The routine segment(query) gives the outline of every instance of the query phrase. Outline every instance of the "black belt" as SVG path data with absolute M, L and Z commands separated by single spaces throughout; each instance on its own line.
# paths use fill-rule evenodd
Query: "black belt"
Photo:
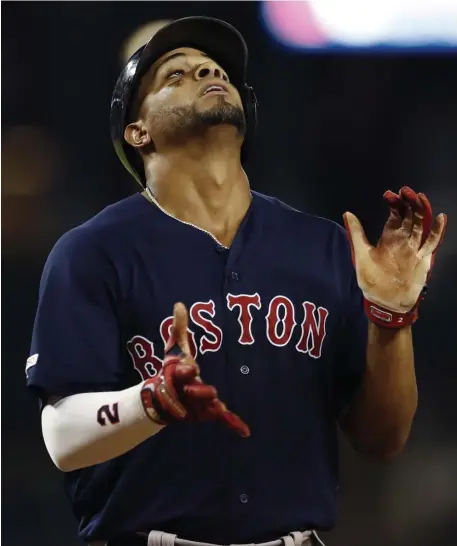
M 110 540 L 106 542 L 106 546 L 147 546 L 147 537 L 138 535 L 134 535 L 127 538 L 117 539 Z
M 117 539 L 110 540 L 106 542 L 106 546 L 147 546 L 147 537 L 135 535 L 129 537 Z M 100 545 L 97 543 L 89 543 L 89 546 L 93 546 L 91 545 L 94 544 L 94 546 L 101 546 L 102 542 Z

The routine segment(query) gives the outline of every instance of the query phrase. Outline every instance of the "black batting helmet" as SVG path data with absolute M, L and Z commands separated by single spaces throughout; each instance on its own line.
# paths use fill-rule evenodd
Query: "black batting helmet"
M 110 117 L 112 142 L 119 158 L 131 175 L 144 187 L 146 182 L 141 158 L 124 139 L 124 131 L 129 122 L 129 109 L 132 99 L 141 79 L 156 60 L 169 51 L 181 47 L 190 47 L 201 50 L 221 65 L 228 74 L 231 82 L 239 91 L 246 117 L 246 133 L 242 148 L 242 161 L 244 162 L 254 135 L 257 118 L 257 100 L 253 89 L 246 84 L 248 53 L 247 46 L 241 34 L 231 25 L 221 20 L 205 17 L 187 17 L 175 21 L 160 29 L 149 42 L 133 54 L 122 71 L 116 83 L 112 96 Z

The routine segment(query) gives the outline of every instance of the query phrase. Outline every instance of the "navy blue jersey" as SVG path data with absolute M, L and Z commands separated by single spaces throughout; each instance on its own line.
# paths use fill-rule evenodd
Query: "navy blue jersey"
M 367 324 L 344 230 L 333 222 L 299 212 L 273 198 L 252 192 L 253 201 L 229 250 L 221 246 L 207 233 L 173 218 L 138 194 L 112 205 L 86 223 L 63 235 L 50 254 L 42 278 L 28 373 L 28 385 L 43 394 L 69 395 L 77 393 L 125 389 L 159 372 L 170 332 L 174 302 L 182 301 L 190 311 L 189 340 L 203 379 L 217 388 L 220 398 L 249 424 L 253 436 L 244 440 L 218 423 L 172 424 L 124 455 L 108 462 L 65 474 L 65 480 L 82 539 L 107 539 L 157 528 L 185 538 L 209 542 L 232 543 L 269 540 L 295 529 L 331 529 L 335 520 L 338 480 L 337 419 L 360 383 L 366 363 Z

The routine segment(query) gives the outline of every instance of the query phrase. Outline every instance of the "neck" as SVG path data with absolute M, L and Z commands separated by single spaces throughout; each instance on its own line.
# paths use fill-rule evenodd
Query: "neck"
M 248 178 L 241 165 L 239 148 L 221 147 L 200 152 L 192 147 L 184 149 L 171 149 L 155 154 L 145 162 L 147 185 L 154 198 L 167 213 L 180 220 L 194 225 L 210 233 L 223 245 L 229 247 L 250 205 L 251 196 Z

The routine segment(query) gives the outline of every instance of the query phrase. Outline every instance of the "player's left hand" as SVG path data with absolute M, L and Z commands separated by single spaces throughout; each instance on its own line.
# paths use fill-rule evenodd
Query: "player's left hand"
M 374 247 L 369 243 L 359 220 L 353 213 L 346 212 L 343 217 L 350 243 L 359 286 L 365 298 L 365 309 L 370 319 L 378 325 L 396 328 L 412 324 L 418 317 L 417 308 L 422 298 L 434 264 L 436 253 L 444 237 L 447 219 L 446 214 L 439 214 L 434 220 L 431 206 L 426 196 L 422 193 L 416 194 L 410 187 L 402 187 L 398 195 L 388 190 L 383 196 L 391 211 L 378 244 Z

